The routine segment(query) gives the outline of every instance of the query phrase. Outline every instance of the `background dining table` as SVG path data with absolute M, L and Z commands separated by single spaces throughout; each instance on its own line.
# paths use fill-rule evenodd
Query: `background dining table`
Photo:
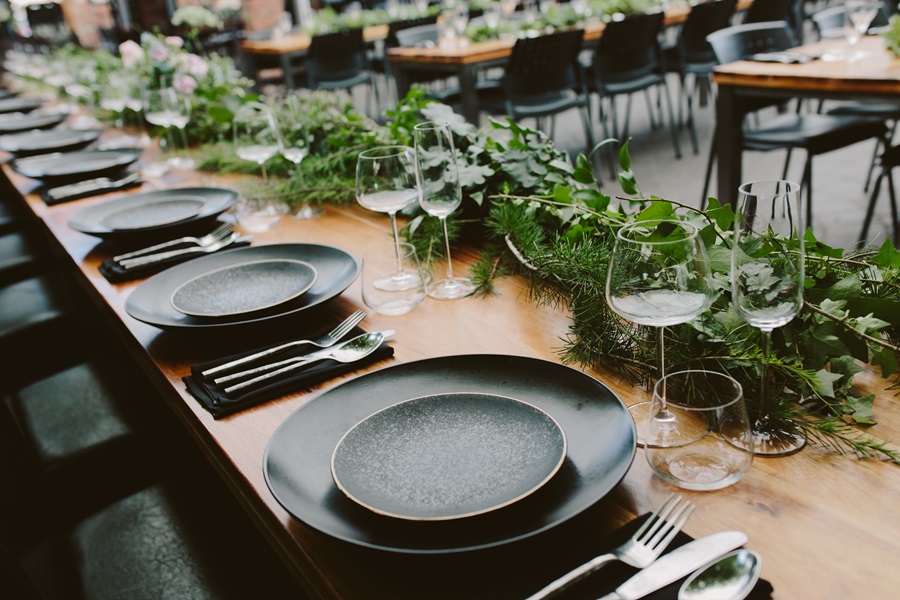
M 265 480 L 262 465 L 267 444 L 278 426 L 310 399 L 352 377 L 394 365 L 438 357 L 480 353 L 528 357 L 558 363 L 571 318 L 566 307 L 538 306 L 529 299 L 527 283 L 517 276 L 501 278 L 493 295 L 445 302 L 428 299 L 409 314 L 394 317 L 370 314 L 362 324 L 367 331 L 394 329 L 394 357 L 307 390 L 299 391 L 217 421 L 186 391 L 182 379 L 194 364 L 255 346 L 258 331 L 233 332 L 164 331 L 132 319 L 125 311 L 126 299 L 141 281 L 112 284 L 98 273 L 99 264 L 116 251 L 99 240 L 71 229 L 67 222 L 77 212 L 122 194 L 107 194 L 48 207 L 35 192 L 38 184 L 4 166 L 3 171 L 70 260 L 71 270 L 130 356 L 151 378 L 159 401 L 169 406 L 263 534 L 312 598 L 523 598 L 588 557 L 585 543 L 603 536 L 639 515 L 653 510 L 675 488 L 654 476 L 640 448 L 624 479 L 592 508 L 560 525 L 528 539 L 490 549 L 452 554 L 420 555 L 363 548 L 325 535 L 290 514 L 274 497 Z M 900 496 L 900 466 L 881 460 L 859 460 L 815 444 L 784 459 L 756 459 L 749 474 L 736 485 L 714 492 L 683 492 L 698 508 L 684 530 L 694 538 L 729 528 L 747 533 L 750 547 L 763 557 L 762 576 L 773 584 L 776 597 L 803 599 L 890 598 L 900 589 L 900 522 L 896 505 Z M 311 220 L 284 218 L 277 227 L 254 236 L 253 245 L 296 242 L 328 244 L 358 255 L 367 247 L 390 239 L 388 219 L 355 206 L 326 206 L 323 217 Z M 869 434 L 900 441 L 900 401 L 879 374 L 870 371 L 857 376 L 855 395 L 875 394 L 874 410 L 878 423 L 867 430 Z M 238 179 L 198 172 L 174 170 L 126 194 L 189 185 L 232 186 Z M 323 332 L 363 305 L 358 281 L 311 316 Z M 614 391 L 626 405 L 647 399 L 649 394 L 606 368 L 584 370 Z M 468 247 L 454 251 L 455 266 L 461 273 L 475 260 L 477 248 Z M 228 536 L 228 523 L 221 523 L 221 535 Z
M 822 100 L 869 100 L 895 102 L 900 95 L 900 58 L 886 48 L 884 39 L 877 35 L 864 36 L 854 48 L 854 59 L 828 61 L 819 59 L 799 64 L 785 64 L 744 60 L 716 66 L 712 75 L 718 91 L 716 103 L 716 146 L 718 150 L 718 199 L 733 203 L 742 180 L 742 151 L 743 121 L 747 111 L 742 100 L 749 97 L 794 98 L 808 98 Z M 795 48 L 796 52 L 815 57 L 844 50 L 846 41 L 827 39 Z

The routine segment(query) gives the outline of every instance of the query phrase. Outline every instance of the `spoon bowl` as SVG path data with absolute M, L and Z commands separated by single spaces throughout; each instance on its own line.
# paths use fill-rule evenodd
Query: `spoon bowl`
M 741 600 L 747 597 L 758 581 L 761 568 L 761 557 L 755 552 L 743 548 L 724 555 L 694 572 L 684 583 L 679 591 L 678 600 Z

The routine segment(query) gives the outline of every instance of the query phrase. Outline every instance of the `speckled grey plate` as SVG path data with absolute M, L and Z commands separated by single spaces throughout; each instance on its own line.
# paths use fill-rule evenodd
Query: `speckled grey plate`
M 21 156 L 26 156 L 58 151 L 65 151 L 83 148 L 97 139 L 102 131 L 98 129 L 79 130 L 69 129 L 55 129 L 51 130 L 33 130 L 21 133 L 0 136 L 0 149 Z
M 269 259 L 236 264 L 213 270 L 188 280 L 174 291 L 171 301 L 173 307 L 184 314 L 202 317 L 218 317 L 244 315 L 271 308 L 298 297 L 312 287 L 317 277 L 316 269 L 307 262 L 288 259 Z
M 545 412 L 529 404 L 510 398 L 489 394 L 459 393 L 427 396 L 401 402 L 371 415 L 348 431 L 336 447 L 330 464 L 336 485 L 351 499 L 379 514 L 410 520 L 449 520 L 482 514 L 508 505 L 527 496 L 549 481 L 562 465 L 566 454 L 566 438 L 558 423 Z
M 494 547 L 537 535 L 582 513 L 606 496 L 626 474 L 636 453 L 635 426 L 625 406 L 609 388 L 582 372 L 558 363 L 522 357 L 483 354 L 441 357 L 395 365 L 362 375 L 318 394 L 289 415 L 271 437 L 262 463 L 266 482 L 275 497 L 287 511 L 311 527 L 336 538 L 370 548 L 415 554 L 444 554 Z M 349 499 L 334 483 L 331 471 L 331 455 L 344 434 L 365 418 L 403 399 L 449 393 L 494 394 L 524 401 L 550 414 L 565 432 L 567 442 L 566 457 L 560 470 L 545 484 L 525 498 L 500 509 L 462 519 L 435 521 L 414 521 L 380 515 Z
M 166 198 L 154 203 L 135 205 L 122 208 L 109 214 L 102 220 L 102 224 L 114 230 L 131 230 L 162 226 L 186 220 L 199 214 L 206 205 L 206 199 L 196 196 L 184 195 Z
M 10 97 L 0 99 L 0 113 L 28 113 L 42 106 L 43 102 L 40 100 L 29 98 Z
M 125 167 L 137 161 L 140 155 L 139 151 L 129 149 L 127 150 L 78 150 L 70 152 L 45 154 L 17 159 L 12 164 L 12 168 L 20 174 L 52 184 L 108 175 L 121 171 Z
M 0 115 L 0 133 L 12 133 L 32 130 L 33 129 L 44 129 L 56 126 L 66 119 L 68 115 L 63 113 L 38 114 L 9 113 Z
M 185 187 L 134 194 L 126 194 L 105 202 L 89 206 L 75 214 L 69 221 L 69 226 L 80 232 L 106 239 L 131 238 L 137 233 L 157 236 L 163 236 L 177 228 L 197 225 L 200 221 L 212 220 L 233 205 L 239 195 L 235 191 L 223 188 L 203 187 Z M 197 207 L 197 202 L 202 202 L 201 206 Z

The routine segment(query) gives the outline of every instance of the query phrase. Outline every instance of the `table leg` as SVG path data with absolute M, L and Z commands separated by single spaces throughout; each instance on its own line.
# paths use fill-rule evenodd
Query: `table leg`
M 293 73 L 292 66 L 291 54 L 287 53 L 282 53 L 280 59 L 285 81 L 286 90 L 292 90 L 296 89 Z
M 476 65 L 462 65 L 459 70 L 458 76 L 462 101 L 462 115 L 471 123 L 478 125 L 480 120 L 480 115 L 476 84 L 478 70 Z
M 722 85 L 719 89 L 716 104 L 716 142 L 718 153 L 717 187 L 719 202 L 724 203 L 735 204 L 738 189 L 742 179 L 743 113 L 740 107 L 740 100 L 733 87 Z
M 395 84 L 398 102 L 406 97 L 411 87 L 411 79 L 407 67 L 401 63 L 391 63 L 390 67 Z

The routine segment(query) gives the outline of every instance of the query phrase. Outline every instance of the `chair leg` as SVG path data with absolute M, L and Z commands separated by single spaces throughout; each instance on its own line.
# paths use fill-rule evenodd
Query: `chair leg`
M 679 128 L 685 124 L 684 115 L 684 107 L 685 101 L 687 98 L 688 114 L 690 109 L 690 89 L 686 87 L 686 74 L 682 72 L 679 72 L 678 115 L 678 122 Z
M 897 206 L 895 188 L 891 171 L 888 171 L 887 175 L 888 183 L 889 195 L 891 203 L 891 210 L 893 225 L 893 243 L 895 246 L 900 245 L 900 237 L 898 237 L 898 212 L 898 208 Z
M 714 128 L 708 157 L 703 189 L 700 205 L 701 210 L 705 209 L 708 201 L 708 193 L 711 180 L 712 171 L 716 156 L 717 149 L 716 138 L 716 129 Z
M 653 102 L 649 90 L 644 90 L 644 94 L 647 105 L 651 131 L 655 131 L 658 126 L 655 118 L 653 112 Z M 629 105 L 630 108 L 630 102 Z M 630 115 L 630 109 L 629 112 Z
M 864 188 L 863 192 L 868 192 L 873 174 L 878 160 L 879 150 L 883 147 L 888 147 L 895 134 L 898 125 L 898 121 L 894 121 L 885 139 L 883 140 L 879 138 L 876 142 L 876 144 L 866 177 Z
M 806 202 L 806 210 L 807 228 L 811 229 L 813 220 L 812 183 L 812 156 L 808 155 L 804 170 L 802 181 L 802 185 L 805 190 Z
M 786 154 L 784 167 L 782 175 L 782 179 L 787 179 L 790 163 L 792 156 L 792 148 L 788 148 Z
M 582 104 L 579 109 L 582 118 L 585 130 L 587 145 L 586 155 L 590 158 L 590 153 L 593 149 L 594 143 L 590 113 L 589 101 Z
M 882 181 L 889 173 L 889 168 L 883 167 L 881 172 L 874 181 L 872 192 L 864 219 L 863 225 L 859 237 L 859 243 L 862 248 L 866 243 L 871 222 L 873 218 L 875 208 L 880 194 Z M 889 193 L 892 194 L 891 202 L 894 204 L 891 211 L 896 212 L 896 208 L 893 196 L 893 189 L 889 189 Z M 896 231 L 897 227 L 895 214 L 895 220 L 894 233 L 896 238 Z
M 688 130 L 692 146 L 692 150 L 695 155 L 699 153 L 699 148 L 693 110 L 693 95 L 690 87 L 689 89 L 688 87 L 686 100 L 687 104 L 687 120 Z M 695 74 L 694 79 L 694 83 L 699 86 L 700 79 Z M 681 109 L 680 102 L 679 104 L 679 110 Z
M 680 159 L 682 158 L 677 128 L 675 124 L 673 107 L 667 84 L 664 81 L 662 85 L 664 91 L 669 115 L 669 122 L 676 159 Z

